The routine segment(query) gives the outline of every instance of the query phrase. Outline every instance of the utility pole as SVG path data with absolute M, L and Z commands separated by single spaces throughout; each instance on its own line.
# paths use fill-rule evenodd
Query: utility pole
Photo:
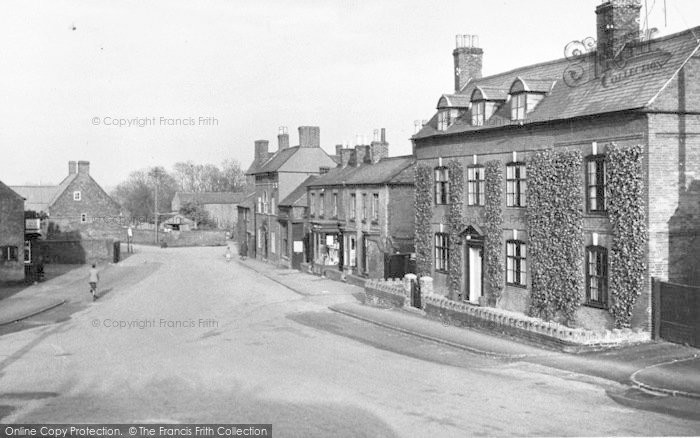
M 155 186 L 154 214 L 155 224 L 155 244 L 158 244 L 158 187 L 160 179 L 160 168 L 156 167 L 152 169 L 151 174 L 154 180 Z

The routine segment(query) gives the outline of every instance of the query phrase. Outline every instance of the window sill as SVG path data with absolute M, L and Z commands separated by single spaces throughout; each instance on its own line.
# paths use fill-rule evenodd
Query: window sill
M 527 289 L 527 285 L 518 284 L 512 283 L 507 283 L 506 281 L 506 286 L 513 287 L 521 289 Z
M 608 306 L 604 304 L 600 303 L 591 302 L 587 302 L 583 304 L 587 307 L 588 307 L 601 310 L 608 310 Z

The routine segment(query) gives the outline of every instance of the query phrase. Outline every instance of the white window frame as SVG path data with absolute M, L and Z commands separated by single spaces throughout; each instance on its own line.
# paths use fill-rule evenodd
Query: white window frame
M 472 103 L 472 113 L 471 122 L 473 126 L 483 126 L 485 121 L 485 101 L 481 100 L 482 101 L 476 101 Z
M 82 197 L 81 195 L 81 191 L 78 190 L 73 192 L 73 200 L 76 201 L 81 201 Z
M 83 223 L 87 223 L 88 221 L 87 213 L 81 213 L 80 216 L 80 222 Z
M 525 120 L 527 112 L 527 92 L 520 92 L 522 93 L 513 94 L 511 98 L 511 120 L 516 121 L 521 120 Z

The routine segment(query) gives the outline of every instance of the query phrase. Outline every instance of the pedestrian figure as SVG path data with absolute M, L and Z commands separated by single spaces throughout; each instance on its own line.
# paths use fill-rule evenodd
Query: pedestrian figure
M 239 253 L 241 260 L 246 260 L 248 251 L 248 247 L 247 242 L 246 240 L 243 240 L 239 248 Z
M 89 273 L 89 277 L 90 291 L 94 300 L 98 299 L 97 298 L 97 286 L 99 279 L 99 274 L 95 264 L 92 264 L 92 266 Z
M 231 251 L 229 246 L 228 245 L 225 254 L 226 261 L 228 262 L 231 260 L 232 254 L 231 256 Z

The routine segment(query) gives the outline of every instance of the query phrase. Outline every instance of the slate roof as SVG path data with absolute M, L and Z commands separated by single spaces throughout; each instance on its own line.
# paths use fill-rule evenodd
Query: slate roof
M 291 147 L 280 150 L 274 154 L 268 160 L 261 164 L 257 172 L 258 173 L 262 173 L 273 172 L 278 170 L 300 149 L 299 145 L 294 147 Z
M 318 173 L 320 167 L 333 167 L 338 163 L 320 147 L 305 147 L 295 146 L 279 150 L 269 155 L 266 160 L 262 160 L 258 163 L 254 162 L 246 173 L 249 175 L 254 174 L 278 172 Z
M 678 33 L 649 41 L 638 47 L 645 47 L 649 50 L 636 49 L 638 53 L 631 57 L 623 68 L 610 70 L 606 80 L 593 77 L 595 52 L 579 60 L 560 59 L 528 66 L 468 82 L 457 94 L 470 96 L 477 86 L 498 90 L 509 90 L 514 81 L 520 76 L 533 90 L 546 91 L 550 83 L 551 90 L 527 117 L 525 121 L 510 121 L 509 104 L 503 104 L 483 126 L 472 126 L 467 114 L 458 119 L 445 131 L 437 131 L 437 114 L 412 138 L 416 139 L 497 128 L 506 125 L 517 125 L 553 121 L 620 111 L 643 109 L 649 106 L 692 55 L 698 52 L 700 31 L 700 26 Z M 575 81 L 572 73 L 584 75 Z
M 255 205 L 255 192 L 251 192 L 251 193 L 246 194 L 244 198 L 242 200 L 238 205 L 239 209 L 241 207 L 246 208 L 253 209 Z
M 307 191 L 307 186 L 313 182 L 313 181 L 319 177 L 316 176 L 311 176 L 308 178 L 294 190 L 282 200 L 279 202 L 279 206 L 290 207 L 308 207 L 308 199 L 306 195 Z
M 10 188 L 25 199 L 25 210 L 32 210 L 38 212 L 42 211 L 47 212 L 50 204 L 57 194 L 58 186 L 10 186 Z
M 366 185 L 389 184 L 413 184 L 413 172 L 414 156 L 401 156 L 397 157 L 384 158 L 375 164 L 363 164 L 358 167 L 350 166 L 333 168 L 327 173 L 318 177 L 313 181 L 307 184 L 308 187 L 316 187 L 346 185 Z
M 3 183 L 4 182 L 0 181 L 0 189 L 4 192 L 8 193 L 9 195 L 14 196 L 18 198 L 20 198 L 24 201 L 25 200 L 23 196 L 22 196 L 11 188 Z
M 198 193 L 190 192 L 176 192 L 175 196 L 178 196 L 181 204 L 189 202 L 196 202 L 202 204 L 239 204 L 247 195 L 243 192 L 196 192 Z

